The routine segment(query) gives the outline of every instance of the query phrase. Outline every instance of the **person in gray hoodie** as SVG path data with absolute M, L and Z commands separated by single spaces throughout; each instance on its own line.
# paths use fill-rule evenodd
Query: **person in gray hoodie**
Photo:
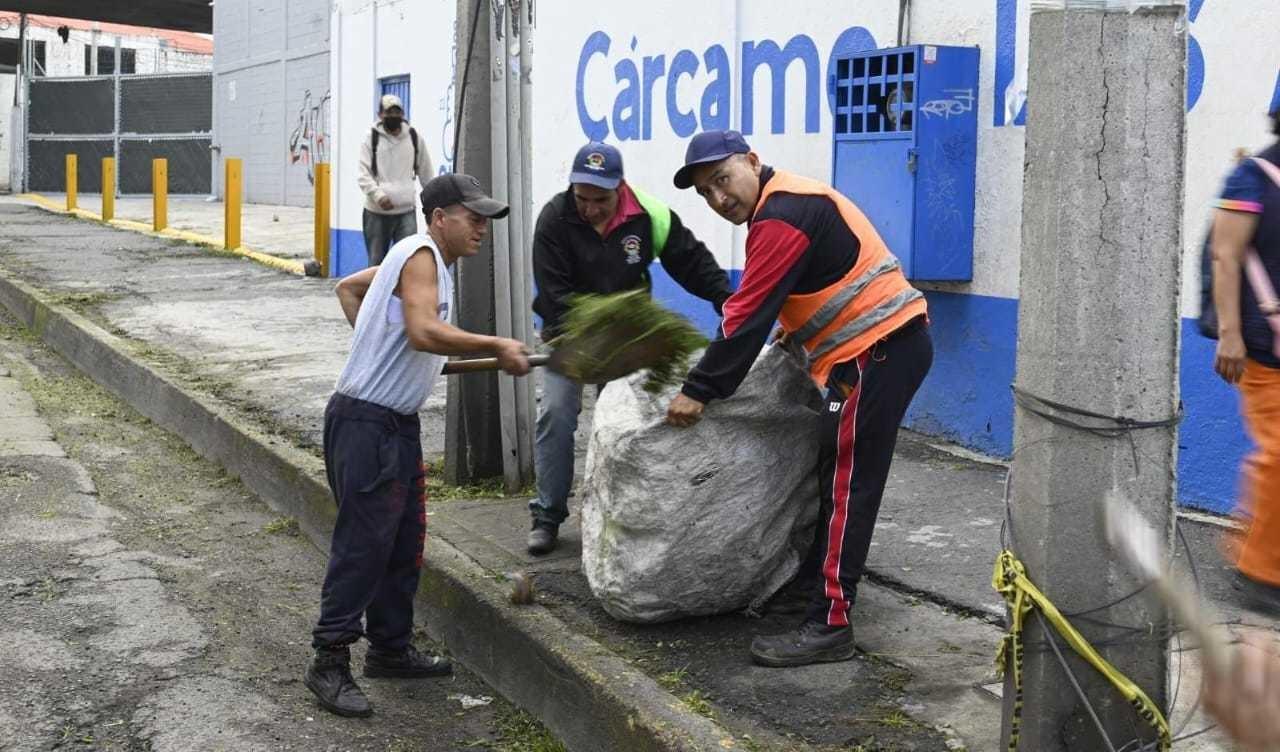
M 423 185 L 435 175 L 426 144 L 421 142 L 417 133 L 404 118 L 403 105 L 398 95 L 386 94 L 381 97 L 377 121 L 365 137 L 361 148 L 358 184 L 365 196 L 363 216 L 363 233 L 370 267 L 379 265 L 392 244 L 417 232 L 417 220 L 415 212 L 416 176 Z

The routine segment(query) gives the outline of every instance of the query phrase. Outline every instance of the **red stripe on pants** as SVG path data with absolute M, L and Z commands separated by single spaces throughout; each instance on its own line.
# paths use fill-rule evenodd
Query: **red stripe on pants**
M 858 383 L 846 398 L 841 410 L 837 441 L 837 454 L 833 483 L 833 507 L 827 530 L 827 553 L 822 569 L 824 580 L 825 596 L 831 601 L 826 622 L 830 626 L 848 626 L 849 603 L 840 583 L 840 565 L 846 525 L 848 520 L 849 502 L 854 464 L 854 454 L 858 405 L 861 390 L 863 357 L 858 357 L 858 365 L 860 373 Z

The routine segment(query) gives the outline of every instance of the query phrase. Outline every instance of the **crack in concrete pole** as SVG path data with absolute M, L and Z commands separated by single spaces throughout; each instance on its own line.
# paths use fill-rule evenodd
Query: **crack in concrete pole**
M 1016 385 L 1045 400 L 1101 414 L 1150 421 L 1165 420 L 1176 414 L 1181 259 L 1178 253 L 1147 253 L 1146 248 L 1181 248 L 1185 110 L 1181 87 L 1150 84 L 1185 77 L 1185 26 L 1179 26 L 1181 7 L 1137 11 L 1037 11 L 1032 14 L 1028 89 L 1036 93 L 1027 117 Z M 1112 489 L 1134 501 L 1145 516 L 1172 539 L 1177 427 L 1170 425 L 1110 439 L 1054 423 L 1020 405 L 1016 409 L 1011 486 L 1012 548 L 1032 580 L 1064 614 L 1088 615 L 1073 625 L 1162 709 L 1167 707 L 1167 614 L 1152 593 L 1142 592 L 1133 576 L 1115 560 L 1102 538 L 1098 505 Z M 1103 676 L 1069 651 L 1065 657 L 1102 725 L 1101 732 L 1069 684 L 1036 619 L 1025 633 L 1020 749 L 1041 752 L 1107 749 L 1104 733 L 1116 750 L 1156 735 Z M 1012 732 L 1014 690 L 1007 681 L 1004 736 L 1007 745 Z

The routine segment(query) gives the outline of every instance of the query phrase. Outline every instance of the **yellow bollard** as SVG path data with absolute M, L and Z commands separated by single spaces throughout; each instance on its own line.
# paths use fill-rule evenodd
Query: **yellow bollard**
M 225 215 L 224 219 L 225 231 L 225 238 L 224 247 L 229 250 L 235 250 L 241 246 L 241 208 L 242 186 L 242 160 L 237 158 L 227 158 L 225 164 L 224 199 Z
M 105 222 L 110 222 L 114 216 L 115 180 L 115 161 L 113 157 L 102 158 L 102 204 L 101 219 Z
M 66 207 L 68 211 L 74 211 L 77 207 L 77 154 L 67 154 L 65 158 L 66 202 Z
M 314 228 L 314 258 L 320 269 L 321 277 L 329 277 L 330 253 L 330 165 L 326 163 L 317 163 L 315 167 Z
M 153 180 L 153 230 L 158 232 L 167 228 L 167 159 L 157 157 L 153 162 L 152 176 Z

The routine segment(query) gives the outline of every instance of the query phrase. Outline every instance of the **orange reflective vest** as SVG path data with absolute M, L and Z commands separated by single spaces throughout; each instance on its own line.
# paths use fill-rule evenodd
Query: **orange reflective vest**
M 824 289 L 811 293 L 789 295 L 778 317 L 791 342 L 801 344 L 808 355 L 811 378 L 824 389 L 830 372 L 836 364 L 855 358 L 911 320 L 928 312 L 924 296 L 907 282 L 899 263 L 867 218 L 849 199 L 823 183 L 782 171 L 776 171 L 766 184 L 756 207 L 757 213 L 773 193 L 825 196 L 833 201 L 841 216 L 860 243 L 857 261 L 844 277 Z

